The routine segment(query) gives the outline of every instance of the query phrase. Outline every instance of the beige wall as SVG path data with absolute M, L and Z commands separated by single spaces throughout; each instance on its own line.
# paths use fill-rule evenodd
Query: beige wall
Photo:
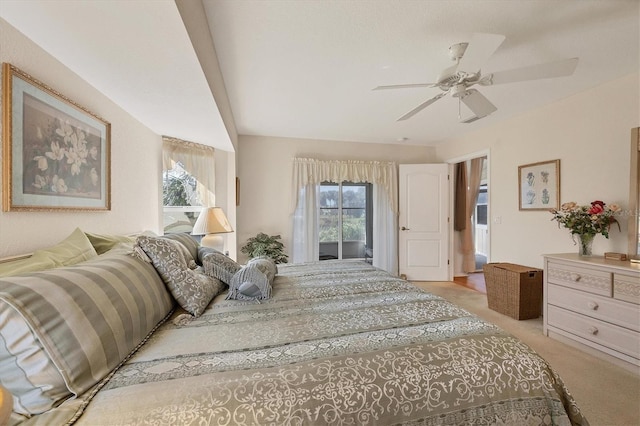
M 439 145 L 436 150 L 437 160 L 442 161 L 489 149 L 490 153 L 491 260 L 518 263 L 541 268 L 543 253 L 576 252 L 568 230 L 558 228 L 547 211 L 518 211 L 518 165 L 557 159 L 561 159 L 561 202 L 574 201 L 585 205 L 597 199 L 627 207 L 629 190 L 629 156 L 630 130 L 640 125 L 639 74 L 633 74 L 594 88 L 539 109 L 513 118 L 499 125 L 481 130 Z M 624 219 L 621 223 L 622 233 L 614 225 L 608 240 L 601 236 L 595 237 L 594 254 L 602 254 L 606 251 L 627 252 L 627 224 Z M 495 218 L 501 218 L 501 224 L 495 224 Z
M 239 139 L 238 166 L 240 185 L 240 204 L 237 209 L 237 233 L 238 249 L 251 237 L 261 231 L 271 235 L 281 234 L 288 254 L 292 248 L 291 222 L 291 183 L 294 157 L 304 157 L 328 160 L 365 160 L 394 161 L 400 163 L 430 163 L 434 157 L 433 149 L 424 147 L 328 141 L 246 136 L 241 135 Z M 240 260 L 246 259 L 241 255 Z
M 144 230 L 160 231 L 160 221 L 161 138 L 128 114 L 91 86 L 16 30 L 5 21 L 0 18 L 0 61 L 10 63 L 37 78 L 57 91 L 100 116 L 111 123 L 111 166 L 112 170 L 111 185 L 111 211 L 105 212 L 0 212 L 0 257 L 19 254 L 58 242 L 78 227 L 84 230 L 102 233 L 127 233 Z

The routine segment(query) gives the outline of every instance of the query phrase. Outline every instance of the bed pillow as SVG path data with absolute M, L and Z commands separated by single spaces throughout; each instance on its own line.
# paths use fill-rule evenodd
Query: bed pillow
M 243 267 L 228 256 L 216 251 L 204 255 L 203 260 L 202 260 L 206 275 L 214 277 L 226 284 L 231 286 L 231 278 Z
M 255 265 L 267 276 L 270 283 L 272 283 L 277 273 L 277 266 L 273 259 L 267 256 L 259 256 L 249 260 L 246 265 Z
M 16 275 L 31 272 L 44 270 L 57 267 L 68 266 L 94 258 L 97 254 L 90 241 L 81 229 L 76 228 L 69 236 L 59 243 L 53 246 L 44 249 L 36 250 L 31 257 L 3 264 L 0 264 L 0 277 Z
M 40 414 L 53 408 L 58 402 L 69 398 L 72 394 L 66 386 L 64 379 L 46 353 L 44 349 L 31 329 L 19 313 L 7 304 L 0 300 L 0 375 L 3 384 L 13 395 L 13 411 L 26 416 Z
M 198 249 L 198 253 L 197 262 L 199 265 L 203 265 L 203 260 L 206 255 L 212 253 L 216 253 L 221 255 L 225 255 L 222 252 L 216 249 L 209 247 L 203 246 L 199 246 Z
M 188 251 L 190 257 L 186 258 L 187 262 L 191 260 L 195 262 L 198 258 L 198 253 L 199 245 L 197 241 L 188 234 L 184 233 L 175 233 L 173 234 L 166 234 L 162 237 L 172 240 L 180 242 Z
M 202 273 L 202 267 L 195 270 L 190 269 L 180 247 L 181 243 L 171 239 L 140 236 L 137 240 L 137 244 L 151 260 L 154 266 L 162 278 L 170 292 L 181 307 L 196 317 L 200 316 L 213 298 L 225 289 L 224 285 L 217 279 Z
M 0 263 L 0 277 L 12 276 L 35 271 L 39 271 L 48 269 L 55 268 L 55 263 L 51 260 L 43 256 L 35 257 L 33 255 L 27 258 L 12 261 L 4 263 Z
M 33 257 L 46 257 L 54 262 L 56 267 L 69 266 L 97 257 L 97 253 L 93 247 L 90 241 L 80 228 L 76 228 L 65 240 L 51 247 L 35 251 Z
M 82 394 L 91 388 L 133 353 L 156 326 L 165 319 L 175 304 L 160 277 L 152 265 L 127 254 L 107 254 L 76 265 L 0 279 L 0 311 L 4 312 L 3 323 L 12 323 L 10 331 L 3 328 L 3 333 L 11 332 L 12 337 L 3 336 L 4 344 L 13 341 L 0 355 L 0 363 L 3 369 L 9 364 L 13 364 L 13 377 L 4 384 L 5 374 L 1 373 L 3 383 L 14 396 L 17 409 L 33 414 L 59 404 L 65 398 Z M 15 342 L 21 336 L 27 340 Z M 51 363 L 57 372 L 52 372 Z
M 135 242 L 135 237 L 132 237 L 124 235 L 117 235 L 99 234 L 91 233 L 84 231 L 85 234 L 96 251 L 98 255 L 105 253 L 115 247 L 121 245 L 121 243 L 130 244 L 132 247 Z
M 265 273 L 263 273 L 259 266 L 255 264 L 248 264 L 240 269 L 232 278 L 226 300 L 262 300 L 270 298 L 272 285 Z

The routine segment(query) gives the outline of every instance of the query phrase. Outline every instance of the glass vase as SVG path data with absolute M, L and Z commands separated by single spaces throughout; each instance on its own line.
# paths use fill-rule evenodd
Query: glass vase
M 592 248 L 593 242 L 595 235 L 593 234 L 577 234 L 578 243 L 579 249 L 579 256 L 592 256 Z

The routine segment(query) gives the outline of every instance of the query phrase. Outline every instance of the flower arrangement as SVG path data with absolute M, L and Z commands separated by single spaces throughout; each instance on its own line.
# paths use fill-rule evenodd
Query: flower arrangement
M 620 225 L 615 217 L 621 209 L 617 204 L 613 203 L 608 205 L 602 201 L 597 200 L 588 205 L 579 205 L 574 202 L 563 203 L 559 210 L 552 209 L 553 218 L 550 220 L 557 220 L 559 228 L 561 225 L 570 230 L 572 235 L 591 235 L 602 234 L 605 238 L 609 238 L 609 230 L 611 225 L 616 223 L 620 231 Z
M 100 143 L 89 129 L 82 128 L 60 118 L 56 118 L 55 122 L 51 122 L 47 127 L 37 126 L 35 134 L 25 144 L 25 160 L 24 171 L 25 193 L 40 194 L 70 195 L 91 198 L 99 198 L 101 186 L 100 177 L 101 170 Z

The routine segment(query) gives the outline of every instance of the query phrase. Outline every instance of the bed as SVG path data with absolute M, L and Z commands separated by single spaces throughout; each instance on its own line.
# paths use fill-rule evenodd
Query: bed
M 32 417 L 21 424 L 132 425 L 447 425 L 493 425 L 588 424 L 561 379 L 547 363 L 523 342 L 447 301 L 361 261 L 331 261 L 279 265 L 270 296 L 267 300 L 226 300 L 226 292 L 217 295 L 197 319 L 176 307 L 139 347 L 137 351 L 86 392 L 41 415 Z

